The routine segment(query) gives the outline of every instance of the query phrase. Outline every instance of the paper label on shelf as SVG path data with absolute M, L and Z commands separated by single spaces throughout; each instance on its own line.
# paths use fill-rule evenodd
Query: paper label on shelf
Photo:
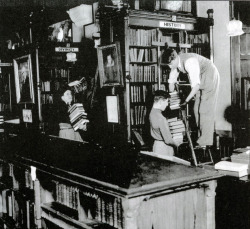
M 67 47 L 56 47 L 55 50 L 57 52 L 78 52 L 79 50 L 79 48 Z
M 12 66 L 14 64 L 10 63 L 0 63 L 0 67 L 8 66 Z
M 167 28 L 180 29 L 185 29 L 185 24 L 180 23 L 176 23 L 170 22 L 160 21 L 159 23 L 159 27 L 163 28 Z

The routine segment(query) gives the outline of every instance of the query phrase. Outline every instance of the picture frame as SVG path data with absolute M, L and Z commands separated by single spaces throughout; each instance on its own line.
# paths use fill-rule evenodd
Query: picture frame
M 24 109 L 22 110 L 23 116 L 23 122 L 30 123 L 32 123 L 33 122 L 32 117 L 32 110 L 28 109 Z
M 120 122 L 119 109 L 119 100 L 118 95 L 116 96 L 106 96 L 106 100 L 107 114 L 107 118 L 109 123 L 118 123 Z
M 103 46 L 101 46 L 97 47 L 98 61 L 98 65 L 100 80 L 100 87 L 115 86 L 123 86 L 123 80 L 122 67 L 121 60 L 120 45 L 119 41 L 114 44 Z
M 16 93 L 16 97 L 17 103 L 35 103 L 34 92 L 33 77 L 32 72 L 31 55 L 29 54 L 15 59 L 13 59 L 14 69 L 15 83 Z

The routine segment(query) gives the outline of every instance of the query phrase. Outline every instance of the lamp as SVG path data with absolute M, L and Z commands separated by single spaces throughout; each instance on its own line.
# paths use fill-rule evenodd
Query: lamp
M 163 1 L 162 4 L 162 9 L 166 9 L 172 11 L 177 11 L 182 7 L 183 1 Z
M 80 4 L 82 5 L 73 8 L 66 12 L 69 14 L 70 18 L 75 24 L 78 27 L 83 26 L 88 24 L 93 23 L 93 12 L 92 5 Z
M 245 33 L 244 32 L 242 29 L 242 22 L 240 20 L 236 20 L 234 19 L 230 21 L 229 22 L 227 25 L 228 36 L 239 36 Z
M 67 53 L 66 56 L 67 57 L 66 61 L 69 62 L 73 62 L 77 61 L 76 57 L 76 53 L 69 52 L 71 53 Z

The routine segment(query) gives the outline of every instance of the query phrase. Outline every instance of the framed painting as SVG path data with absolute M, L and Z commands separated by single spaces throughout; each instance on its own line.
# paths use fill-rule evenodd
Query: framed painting
M 34 94 L 33 78 L 32 73 L 31 56 L 30 54 L 15 59 L 13 60 L 14 64 L 15 85 L 16 91 L 16 95 L 17 103 L 35 103 Z
M 100 80 L 100 87 L 111 86 L 123 86 L 123 78 L 121 60 L 120 47 L 119 42 L 114 43 L 116 44 L 112 44 L 110 45 L 97 47 L 98 60 L 98 64 Z
M 28 109 L 24 109 L 22 110 L 23 114 L 23 122 L 32 123 L 33 122 L 32 119 L 32 110 Z

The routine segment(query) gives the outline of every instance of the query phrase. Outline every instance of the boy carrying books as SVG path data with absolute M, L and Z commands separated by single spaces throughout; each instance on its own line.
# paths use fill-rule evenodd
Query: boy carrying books
M 86 114 L 82 104 L 75 104 L 71 105 L 73 98 L 72 93 L 69 87 L 67 86 L 63 86 L 65 87 L 61 87 L 60 94 L 61 92 L 61 100 L 57 105 L 56 114 L 57 112 L 57 121 L 59 124 L 59 137 L 67 139 L 72 140 L 83 142 L 83 141 L 80 134 L 79 134 L 78 130 L 81 130 L 86 131 L 87 129 L 86 123 L 88 123 L 87 114 Z
M 177 147 L 178 143 L 175 142 L 172 137 L 167 119 L 162 115 L 162 111 L 164 111 L 169 104 L 169 95 L 166 91 L 160 90 L 159 90 L 155 92 L 154 99 L 154 103 L 149 117 L 150 121 L 151 136 L 154 138 L 153 151 L 154 153 L 161 154 L 169 156 L 173 156 L 174 154 L 174 148 L 172 147 Z

